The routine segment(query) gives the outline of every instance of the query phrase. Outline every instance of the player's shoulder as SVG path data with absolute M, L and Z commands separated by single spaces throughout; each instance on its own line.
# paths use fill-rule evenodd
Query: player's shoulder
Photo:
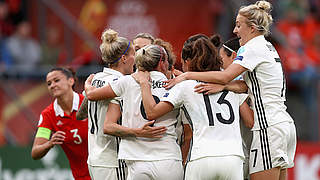
M 98 72 L 100 73 L 96 73 L 93 79 L 93 80 L 97 80 L 108 81 L 116 77 L 116 76 L 112 74 L 108 74 L 103 72 Z
M 184 80 L 186 81 L 182 81 L 176 84 L 173 88 L 176 89 L 180 89 L 184 91 L 188 91 L 188 90 L 192 89 L 193 92 L 193 87 L 197 84 L 199 83 L 195 80 Z
M 41 115 L 43 115 L 50 116 L 54 114 L 54 111 L 53 102 L 44 109 L 43 110 L 41 113 Z

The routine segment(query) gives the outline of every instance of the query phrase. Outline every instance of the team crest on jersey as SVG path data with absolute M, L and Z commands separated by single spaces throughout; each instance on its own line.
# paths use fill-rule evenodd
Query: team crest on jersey
M 63 125 L 62 121 L 60 120 L 59 119 L 56 125 L 58 125 L 56 126 Z
M 233 60 L 237 60 L 242 61 L 243 57 L 244 56 L 238 56 Z
M 169 92 L 165 93 L 163 97 L 168 97 L 169 93 L 167 93 Z
M 242 45 L 242 48 L 241 46 L 237 52 L 237 56 L 238 55 L 242 54 L 245 50 L 245 49 Z

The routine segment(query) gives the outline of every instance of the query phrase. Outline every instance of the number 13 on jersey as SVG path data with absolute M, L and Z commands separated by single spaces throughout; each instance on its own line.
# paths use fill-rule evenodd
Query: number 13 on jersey
M 223 91 L 217 102 L 218 104 L 223 105 L 221 104 L 226 104 L 227 105 L 229 109 L 230 115 L 229 119 L 224 119 L 221 114 L 222 113 L 217 113 L 215 114 L 219 122 L 223 123 L 224 124 L 231 124 L 234 122 L 235 118 L 234 112 L 232 107 L 231 103 L 227 100 L 225 98 L 227 95 L 229 91 Z M 203 94 L 203 96 L 207 113 L 209 121 L 209 126 L 214 126 L 214 120 L 213 115 L 212 108 L 209 97 L 208 95 Z

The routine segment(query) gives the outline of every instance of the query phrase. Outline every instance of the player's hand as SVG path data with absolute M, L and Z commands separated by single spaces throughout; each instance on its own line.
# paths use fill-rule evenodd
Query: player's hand
M 56 132 L 52 135 L 50 139 L 50 143 L 54 146 L 55 145 L 59 145 L 63 144 L 63 143 L 65 139 L 65 135 L 66 133 L 62 131 L 58 131 Z
M 132 76 L 134 78 L 136 82 L 140 84 L 144 83 L 148 83 L 150 79 L 150 73 L 146 71 L 139 71 L 134 73 L 130 76 Z
M 86 80 L 84 86 L 84 88 L 87 95 L 88 91 L 89 91 L 94 87 L 90 84 L 92 84 L 92 79 L 93 81 L 94 74 L 90 74 L 90 75 Z
M 183 73 L 178 76 L 174 78 L 167 81 L 165 82 L 168 84 L 164 85 L 165 89 L 169 89 L 171 88 L 178 83 L 183 81 L 188 79 L 186 77 L 187 74 L 185 73 Z
M 195 89 L 194 92 L 208 94 L 213 94 L 223 91 L 225 86 L 220 84 L 206 83 L 202 83 L 200 84 L 195 86 L 194 89 Z
M 86 85 L 91 85 L 92 84 L 92 80 L 95 74 L 90 74 L 88 78 L 86 79 L 85 84 Z
M 143 127 L 139 129 L 138 137 L 155 138 L 162 138 L 165 133 L 167 130 L 168 129 L 164 126 L 151 127 L 152 124 L 154 124 L 155 120 L 151 121 L 150 121 L 146 123 Z
M 175 69 L 172 70 L 174 71 L 172 71 L 175 76 L 179 76 L 179 75 L 183 74 L 183 72 L 179 70 Z

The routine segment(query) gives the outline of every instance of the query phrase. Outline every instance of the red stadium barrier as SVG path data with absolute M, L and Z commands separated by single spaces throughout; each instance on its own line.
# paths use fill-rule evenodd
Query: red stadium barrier
M 319 180 L 320 178 L 320 143 L 303 142 L 299 142 L 297 146 L 295 160 L 295 164 L 294 168 L 289 169 L 288 172 L 288 180 Z

